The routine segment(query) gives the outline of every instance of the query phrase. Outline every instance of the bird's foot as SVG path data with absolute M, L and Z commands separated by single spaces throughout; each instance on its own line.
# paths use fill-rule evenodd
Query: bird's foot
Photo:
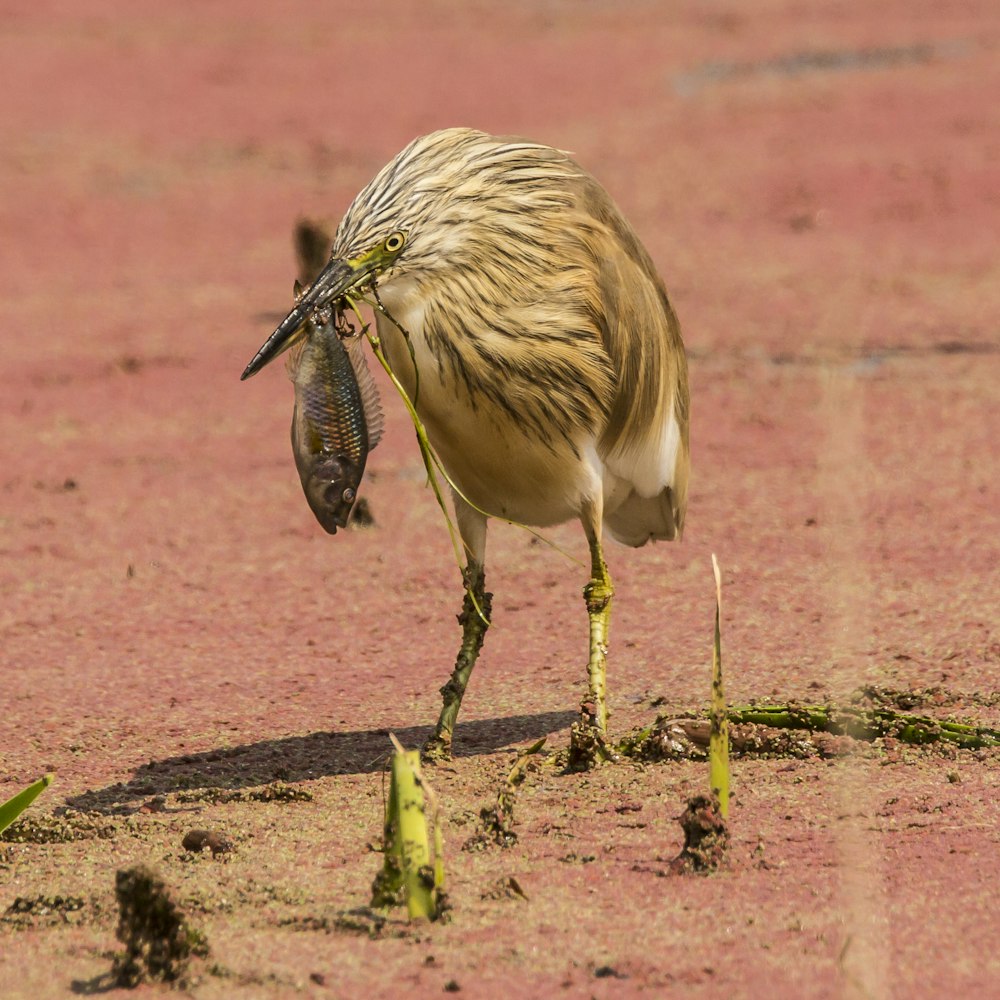
M 615 762 L 619 757 L 608 742 L 605 726 L 600 725 L 592 706 L 585 703 L 581 708 L 581 718 L 571 726 L 568 769 L 572 771 L 585 771 L 605 762 Z
M 451 747 L 452 741 L 450 732 L 435 731 L 428 739 L 421 750 L 421 763 L 432 764 L 446 763 L 452 760 Z

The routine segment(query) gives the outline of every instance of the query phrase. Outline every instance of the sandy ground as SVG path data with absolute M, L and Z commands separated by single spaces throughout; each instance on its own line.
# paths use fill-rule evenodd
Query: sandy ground
M 545 734 L 561 748 L 584 684 L 583 569 L 510 526 L 493 528 L 488 561 L 495 619 L 458 728 L 456 761 L 433 776 L 444 814 L 452 923 L 408 929 L 397 920 L 376 939 L 342 930 L 337 917 L 365 903 L 376 867 L 388 730 L 415 747 L 426 733 L 458 643 L 459 576 L 403 410 L 386 394 L 389 428 L 364 481 L 376 527 L 326 537 L 304 503 L 287 442 L 292 392 L 278 368 L 242 385 L 238 373 L 291 301 L 291 226 L 300 213 L 335 220 L 370 175 L 413 135 L 453 123 L 531 136 L 574 151 L 614 194 L 657 260 L 681 318 L 692 366 L 694 479 L 684 543 L 608 553 L 616 587 L 609 692 L 615 732 L 706 704 L 712 607 L 711 552 L 723 563 L 726 664 L 732 701 L 846 698 L 865 684 L 903 693 L 916 712 L 997 725 L 1000 315 L 1000 29 L 992 3 L 757 4 L 641 2 L 164 4 L 0 2 L 0 214 L 5 250 L 0 276 L 0 671 L 0 797 L 53 769 L 58 777 L 32 814 L 66 813 L 77 840 L 0 844 L 0 996 L 55 997 L 104 990 L 115 944 L 114 871 L 142 860 L 158 870 L 211 945 L 192 996 L 471 996 L 990 997 L 996 989 L 1000 935 L 992 881 L 997 844 L 997 755 L 875 743 L 842 758 L 736 760 L 730 864 L 710 879 L 666 874 L 682 836 L 674 817 L 706 780 L 703 763 L 627 764 L 572 776 L 548 767 L 529 777 L 518 799 L 514 848 L 461 851 L 521 744 Z M 237 849 L 216 859 L 186 855 L 180 841 L 193 826 L 224 829 Z M 586 555 L 578 527 L 547 533 L 577 559 Z M 258 801 L 276 781 L 307 794 L 302 801 Z M 243 790 L 240 801 L 217 801 L 216 789 Z

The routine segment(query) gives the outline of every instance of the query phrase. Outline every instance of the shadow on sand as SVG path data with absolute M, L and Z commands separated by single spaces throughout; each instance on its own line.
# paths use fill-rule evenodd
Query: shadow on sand
M 137 769 L 131 781 L 88 791 L 65 800 L 68 808 L 112 814 L 131 813 L 150 797 L 176 791 L 213 788 L 234 789 L 265 785 L 276 781 L 295 782 L 342 774 L 370 773 L 384 769 L 391 749 L 387 728 L 347 732 L 319 732 L 150 761 Z M 458 758 L 490 753 L 504 747 L 537 738 L 568 727 L 578 717 L 576 712 L 562 711 L 462 722 L 456 729 L 454 756 Z M 431 732 L 427 726 L 391 730 L 406 748 L 419 748 Z

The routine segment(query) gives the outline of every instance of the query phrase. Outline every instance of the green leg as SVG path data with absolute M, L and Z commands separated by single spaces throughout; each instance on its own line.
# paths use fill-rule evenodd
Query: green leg
M 592 570 L 591 579 L 583 591 L 589 618 L 588 696 L 581 706 L 581 721 L 596 728 L 602 735 L 607 731 L 606 672 L 611 606 L 611 601 L 614 591 L 598 538 L 591 539 Z
M 591 578 L 583 592 L 589 619 L 588 693 L 581 705 L 581 719 L 571 727 L 570 766 L 575 769 L 586 769 L 599 760 L 609 759 L 611 755 L 606 743 L 607 719 L 606 690 L 606 671 L 611 605 L 614 590 L 601 547 L 601 514 L 599 505 L 595 504 L 583 512 L 582 521 L 588 540 L 591 556 Z
M 441 689 L 443 705 L 435 731 L 424 746 L 423 757 L 431 761 L 450 759 L 453 731 L 466 688 L 483 643 L 490 619 L 492 594 L 485 592 L 485 576 L 482 567 L 470 563 L 464 573 L 466 591 L 461 614 L 457 617 L 463 631 L 462 642 L 451 677 Z

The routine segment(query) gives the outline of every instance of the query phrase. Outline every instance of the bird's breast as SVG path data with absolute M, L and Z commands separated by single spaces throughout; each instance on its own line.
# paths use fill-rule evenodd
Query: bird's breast
M 555 525 L 578 515 L 583 501 L 601 490 L 601 469 L 596 466 L 595 433 L 579 427 L 568 435 L 539 425 L 539 415 L 520 411 L 515 384 L 510 387 L 510 393 L 501 403 L 477 385 L 484 378 L 497 378 L 495 371 L 464 376 L 461 367 L 450 359 L 448 349 L 436 344 L 423 326 L 420 308 L 394 308 L 386 303 L 393 317 L 407 332 L 410 345 L 397 326 L 378 316 L 378 327 L 390 364 L 416 406 L 430 441 L 455 485 L 470 502 L 493 516 L 538 526 Z

